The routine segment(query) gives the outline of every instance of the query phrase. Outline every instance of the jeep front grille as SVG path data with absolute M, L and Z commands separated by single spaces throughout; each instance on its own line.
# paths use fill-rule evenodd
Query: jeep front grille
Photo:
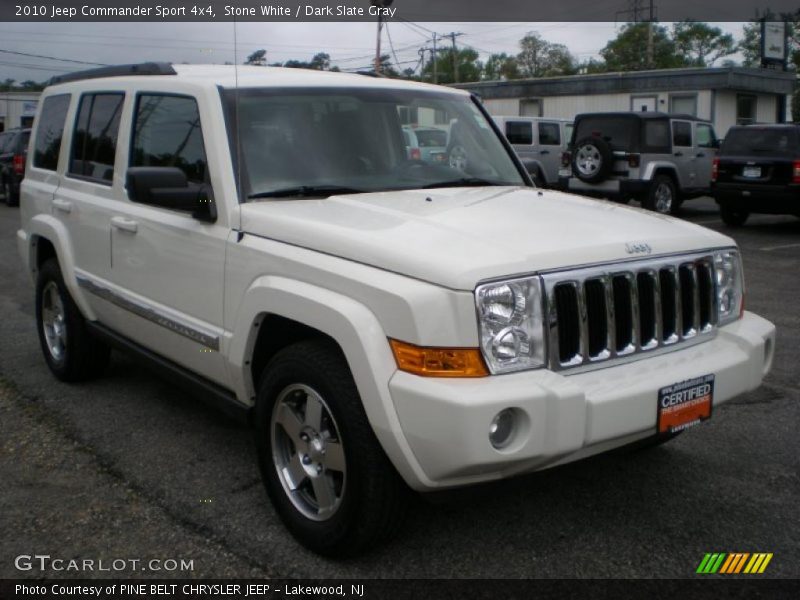
M 669 257 L 598 266 L 548 273 L 542 276 L 545 287 L 550 369 L 557 370 L 580 367 L 699 341 L 707 338 L 714 332 L 717 320 L 715 299 L 713 257 L 708 254 Z

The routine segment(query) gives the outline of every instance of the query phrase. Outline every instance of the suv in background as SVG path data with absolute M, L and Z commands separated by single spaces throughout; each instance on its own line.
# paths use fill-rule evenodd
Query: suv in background
M 613 112 L 609 113 L 585 113 L 577 116 L 568 152 L 562 157 L 563 188 L 577 193 L 607 197 L 626 202 L 632 199 L 640 201 L 643 207 L 660 213 L 675 214 L 683 200 L 709 194 L 713 159 L 719 144 L 711 124 L 691 116 L 650 112 Z
M 19 128 L 6 131 L 0 134 L 0 192 L 8 206 L 15 206 L 19 203 L 20 183 L 24 175 L 28 146 L 31 130 Z
M 730 128 L 715 160 L 712 177 L 714 198 L 719 205 L 722 220 L 729 226 L 742 226 L 751 213 L 784 214 L 800 215 L 800 127 L 793 124 L 739 126 Z
M 439 128 L 431 127 L 403 126 L 402 130 L 409 160 L 419 160 L 431 163 L 443 163 L 447 161 L 448 131 Z
M 529 172 L 538 187 L 557 187 L 559 183 L 559 168 L 562 154 L 566 149 L 572 133 L 572 121 L 560 119 L 551 119 L 536 117 L 528 117 L 494 116 L 493 119 Z
M 422 492 L 475 484 L 551 467 L 630 444 L 659 444 L 714 415 L 721 404 L 757 387 L 772 365 L 775 327 L 744 308 L 742 260 L 733 240 L 707 228 L 555 191 L 537 189 L 477 98 L 463 91 L 393 79 L 307 70 L 238 66 L 146 64 L 104 68 L 60 77 L 41 94 L 22 191 L 19 253 L 35 284 L 35 322 L 45 363 L 61 381 L 84 380 L 102 373 L 112 346 L 137 355 L 159 372 L 253 426 L 259 467 L 275 511 L 293 534 L 310 549 L 335 557 L 360 552 L 398 530 L 410 488 Z M 449 119 L 451 154 L 444 164 L 408 159 L 399 116 L 418 109 Z

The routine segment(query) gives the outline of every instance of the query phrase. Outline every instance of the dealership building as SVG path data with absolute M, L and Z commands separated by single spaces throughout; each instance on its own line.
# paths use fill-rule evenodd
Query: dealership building
M 796 73 L 760 68 L 723 67 L 719 68 L 691 68 L 615 73 L 591 74 L 519 80 L 493 81 L 459 84 L 455 86 L 478 94 L 492 116 L 527 116 L 572 119 L 579 113 L 606 111 L 658 111 L 688 114 L 713 122 L 718 135 L 724 136 L 730 126 L 741 124 L 784 122 L 791 120 L 790 100 L 796 81 Z
M 31 127 L 36 111 L 40 92 L 0 92 L 0 132 L 9 129 L 19 127 Z

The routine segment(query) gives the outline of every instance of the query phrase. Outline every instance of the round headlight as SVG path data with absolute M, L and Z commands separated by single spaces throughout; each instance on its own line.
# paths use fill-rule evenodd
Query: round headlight
M 516 284 L 502 284 L 496 286 L 488 287 L 483 290 L 481 301 L 482 317 L 488 321 L 503 325 L 519 323 L 524 318 L 526 306 L 525 296 Z
M 528 336 L 524 330 L 514 327 L 507 327 L 496 334 L 492 340 L 492 352 L 495 358 L 501 361 L 509 361 L 523 356 L 527 357 L 530 352 L 530 345 Z

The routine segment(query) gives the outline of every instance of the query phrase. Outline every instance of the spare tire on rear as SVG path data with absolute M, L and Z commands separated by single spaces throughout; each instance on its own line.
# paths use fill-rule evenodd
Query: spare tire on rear
M 602 138 L 596 136 L 584 137 L 576 143 L 574 147 L 572 162 L 572 171 L 575 176 L 587 183 L 597 183 L 603 181 L 611 171 L 613 163 L 613 153 L 609 144 Z

